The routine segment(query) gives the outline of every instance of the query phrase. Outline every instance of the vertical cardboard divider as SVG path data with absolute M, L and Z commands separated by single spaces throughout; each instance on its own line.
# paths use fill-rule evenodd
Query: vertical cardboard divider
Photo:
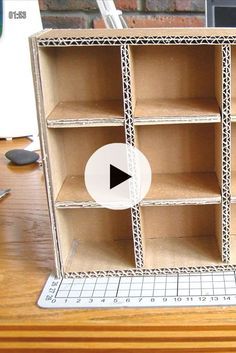
M 222 262 L 230 262 L 230 210 L 231 188 L 231 46 L 227 44 L 222 45 L 222 109 Z
M 57 230 L 55 212 L 55 206 L 53 200 L 53 192 L 52 179 L 50 171 L 50 162 L 48 156 L 47 130 L 46 122 L 45 111 L 43 99 L 43 94 L 40 70 L 39 59 L 39 55 L 37 43 L 37 37 L 32 37 L 29 39 L 31 58 L 32 68 L 35 91 L 35 95 L 37 110 L 40 141 L 41 145 L 42 157 L 45 179 L 47 196 L 51 226 L 53 239 L 55 259 L 56 271 L 57 276 L 60 277 L 64 275 L 61 252 Z
M 215 46 L 215 94 L 218 104 L 220 108 L 221 115 L 222 117 L 223 103 L 223 65 L 222 46 Z M 222 162 L 223 160 L 223 130 L 222 128 L 223 124 L 221 119 L 221 124 L 216 124 L 215 129 L 215 169 L 218 181 L 220 186 L 221 194 L 222 196 L 223 184 Z M 216 206 L 216 234 L 218 243 L 218 247 L 220 252 L 221 257 L 223 260 L 223 213 L 222 200 L 220 205 Z
M 134 105 L 134 96 L 132 96 L 131 60 L 130 49 L 129 45 L 121 45 L 121 60 L 122 74 L 123 90 L 124 112 L 125 135 L 126 143 L 132 146 L 135 146 L 135 140 L 134 117 Z M 136 268 L 141 268 L 144 266 L 143 245 L 141 230 L 140 217 L 140 208 L 138 204 L 131 208 L 132 228 L 133 235 L 134 251 Z M 133 170 L 132 161 L 128 161 L 131 165 L 131 169 Z

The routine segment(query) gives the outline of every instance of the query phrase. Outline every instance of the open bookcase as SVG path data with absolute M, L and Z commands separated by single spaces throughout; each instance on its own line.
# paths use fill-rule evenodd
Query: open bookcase
M 56 267 L 59 276 L 87 276 L 147 274 L 223 270 L 236 267 L 236 61 L 236 31 L 223 29 L 201 29 L 53 30 L 46 30 L 31 37 L 30 42 L 42 150 L 50 216 L 54 243 Z M 105 209 L 92 200 L 85 187 L 84 171 L 87 160 L 99 148 L 107 143 L 124 142 L 140 149 L 149 160 L 152 170 L 152 182 L 149 192 L 141 202 L 128 210 L 116 211 Z

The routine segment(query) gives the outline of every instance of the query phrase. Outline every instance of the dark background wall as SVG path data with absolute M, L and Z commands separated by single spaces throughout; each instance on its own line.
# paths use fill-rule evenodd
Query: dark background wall
M 200 27 L 205 25 L 204 0 L 115 0 L 116 8 L 122 10 L 125 19 L 129 27 Z M 39 0 L 43 23 L 44 28 L 94 28 L 105 27 L 97 7 L 95 0 Z

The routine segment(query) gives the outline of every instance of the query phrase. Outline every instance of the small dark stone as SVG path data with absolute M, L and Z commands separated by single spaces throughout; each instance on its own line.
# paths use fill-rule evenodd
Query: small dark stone
M 10 160 L 13 164 L 20 165 L 25 165 L 30 164 L 35 162 L 39 159 L 39 155 L 37 153 L 30 151 L 29 151 L 22 149 L 15 149 L 8 151 L 5 155 L 6 158 Z

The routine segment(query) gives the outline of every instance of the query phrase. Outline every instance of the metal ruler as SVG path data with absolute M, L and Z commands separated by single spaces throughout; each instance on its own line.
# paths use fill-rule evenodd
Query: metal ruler
M 105 307 L 109 308 L 122 307 L 170 307 L 193 306 L 216 306 L 236 305 L 236 274 L 232 271 L 226 272 L 205 273 L 183 274 L 174 274 L 150 276 L 120 277 L 80 278 L 72 279 L 58 279 L 52 274 L 48 279 L 38 301 L 38 305 L 43 308 L 96 308 Z

